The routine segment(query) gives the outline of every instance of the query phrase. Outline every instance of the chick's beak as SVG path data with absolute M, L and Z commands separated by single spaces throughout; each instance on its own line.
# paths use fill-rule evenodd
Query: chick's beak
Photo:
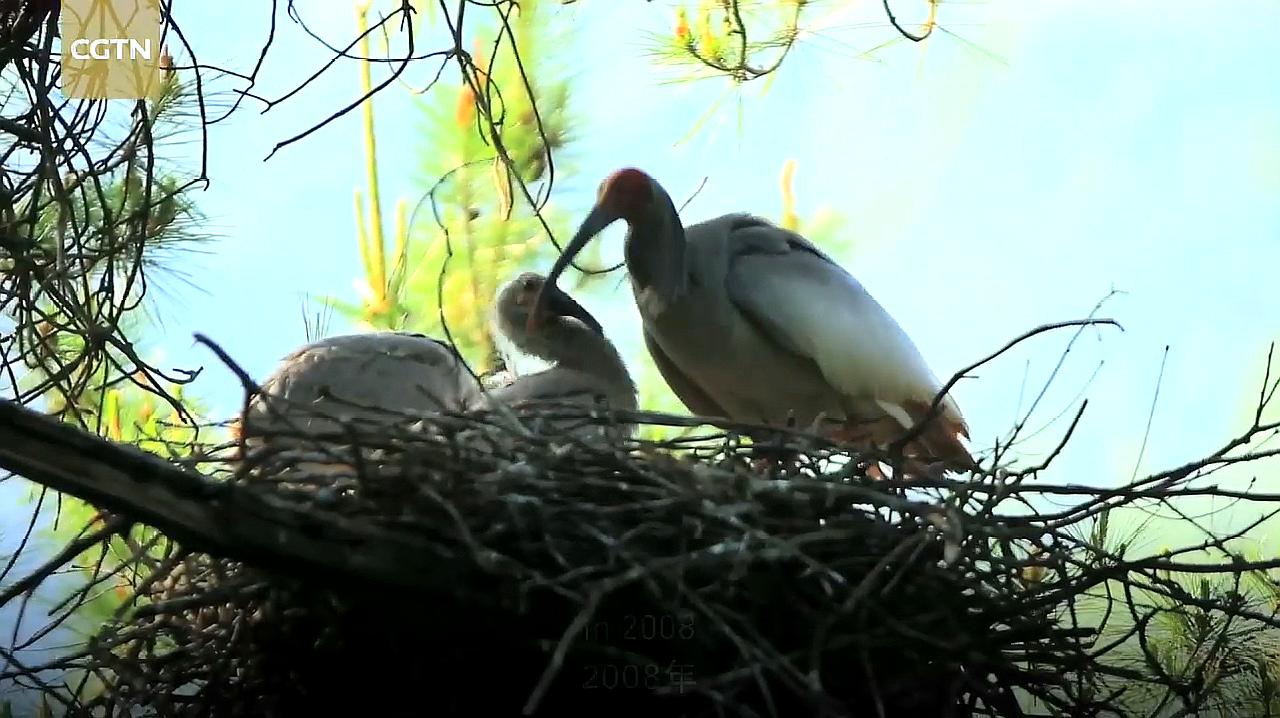
M 545 298 L 545 305 L 549 316 L 571 317 L 580 321 L 594 332 L 603 336 L 603 329 L 596 319 L 580 304 L 570 296 L 553 284 L 549 289 L 544 290 Z

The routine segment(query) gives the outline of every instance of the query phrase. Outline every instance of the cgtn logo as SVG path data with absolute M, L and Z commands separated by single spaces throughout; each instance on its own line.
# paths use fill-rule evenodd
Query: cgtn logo
M 77 38 L 70 43 L 70 54 L 73 59 L 82 61 L 93 60 L 153 60 L 152 44 L 150 39 L 139 40 L 130 38 L 101 38 L 95 39 Z
M 65 97 L 77 99 L 138 99 L 158 97 L 166 86 L 161 68 L 164 58 L 162 40 L 164 14 L 159 0 L 60 0 L 61 67 L 59 87 Z

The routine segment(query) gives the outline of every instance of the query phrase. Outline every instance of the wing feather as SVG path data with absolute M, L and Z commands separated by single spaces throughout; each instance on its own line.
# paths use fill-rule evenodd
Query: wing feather
M 919 402 L 931 403 L 941 385 L 906 332 L 854 277 L 807 241 L 795 234 L 765 223 L 743 223 L 734 228 L 734 251 L 726 278 L 726 290 L 738 310 L 773 341 L 792 352 L 816 363 L 829 383 L 848 397 L 872 399 L 899 422 L 912 412 L 906 407 Z M 963 418 L 950 395 L 943 400 L 943 414 L 965 432 Z

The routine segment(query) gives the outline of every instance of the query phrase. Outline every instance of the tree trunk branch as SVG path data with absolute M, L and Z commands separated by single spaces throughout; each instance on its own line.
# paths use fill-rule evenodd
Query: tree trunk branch
M 0 468 L 159 530 L 185 547 L 306 580 L 351 588 L 366 584 L 449 592 L 463 580 L 441 547 L 425 539 L 361 524 L 272 493 L 270 486 L 217 481 L 180 468 L 134 447 L 108 441 L 10 401 L 0 400 Z

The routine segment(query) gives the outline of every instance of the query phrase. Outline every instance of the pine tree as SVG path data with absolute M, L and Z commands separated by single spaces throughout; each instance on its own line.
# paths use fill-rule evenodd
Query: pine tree
M 200 110 L 194 81 L 183 81 L 166 51 L 160 61 L 164 80 L 157 94 L 139 103 L 124 121 L 108 107 L 89 125 L 85 108 L 70 102 L 54 110 L 67 137 L 31 153 L 31 165 L 23 168 L 21 150 L 7 156 L 0 203 L 0 359 L 7 382 L 0 396 L 48 413 L 85 430 L 172 459 L 186 459 L 219 437 L 206 427 L 201 437 L 197 427 L 205 422 L 202 404 L 183 389 L 190 376 L 163 374 L 145 361 L 149 332 L 163 308 L 156 296 L 166 280 L 190 281 L 183 263 L 211 239 L 202 212 L 187 192 L 194 184 L 192 172 L 176 160 L 181 146 L 199 126 Z M 134 526 L 85 551 L 72 562 L 84 572 L 80 588 L 63 597 L 56 582 L 41 587 L 35 601 L 44 610 L 30 613 L 21 634 L 31 642 L 59 630 L 83 634 L 100 626 L 131 594 L 138 551 L 160 555 L 169 544 L 155 530 Z M 51 533 L 60 546 L 104 526 L 104 516 L 95 508 L 71 496 L 58 496 Z M 48 510 L 47 490 L 33 483 L 29 495 L 30 511 Z M 18 105 L 22 93 L 11 93 L 3 114 L 24 117 Z M 216 109 L 217 95 L 205 86 L 205 111 Z M 38 96 L 34 104 L 52 108 L 49 98 Z M 31 105 L 27 118 L 43 110 Z
M 452 85 L 439 84 L 422 98 L 424 148 L 420 181 L 425 198 L 415 217 L 404 198 L 395 201 L 390 233 L 386 231 L 379 180 L 373 105 L 367 102 L 363 111 L 368 193 L 356 190 L 357 227 L 364 273 L 359 304 L 332 299 L 335 308 L 367 329 L 412 331 L 450 339 L 482 374 L 495 368 L 496 346 L 489 322 L 489 308 L 499 284 L 520 270 L 548 265 L 555 252 L 547 240 L 547 227 L 561 237 L 572 231 L 567 218 L 546 200 L 552 184 L 552 157 L 570 147 L 573 125 L 570 88 L 562 66 L 548 49 L 559 44 L 538 2 L 523 2 L 511 20 L 509 37 L 501 26 L 478 27 L 480 18 L 469 18 L 467 27 L 475 33 L 472 67 Z M 361 82 L 366 90 L 372 86 L 369 63 L 361 63 Z M 366 6 L 357 11 L 361 31 L 367 27 Z M 553 167 L 556 180 L 566 175 L 559 162 Z M 360 50 L 369 52 L 367 38 Z

